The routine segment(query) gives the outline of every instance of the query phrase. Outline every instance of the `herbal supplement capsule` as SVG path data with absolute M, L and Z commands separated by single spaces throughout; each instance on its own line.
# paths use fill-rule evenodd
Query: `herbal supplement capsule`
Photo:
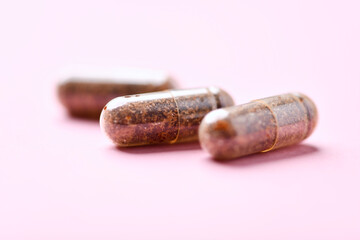
M 58 86 L 58 95 L 61 102 L 67 109 L 70 114 L 74 116 L 92 118 L 99 118 L 101 112 L 106 103 L 115 97 L 133 94 L 158 91 L 174 88 L 175 86 L 173 79 L 163 72 L 147 70 L 126 69 L 110 70 L 112 69 L 96 71 L 88 69 L 74 73 Z
M 229 159 L 259 152 L 265 152 L 282 147 L 298 143 L 308 137 L 313 131 L 317 123 L 318 116 L 316 107 L 310 98 L 300 93 L 290 93 L 257 100 L 245 104 L 217 110 L 213 111 L 206 115 L 201 124 L 199 130 L 199 137 L 202 148 L 206 150 L 216 159 Z
M 119 97 L 112 100 L 104 107 L 100 119 L 101 128 L 114 143 L 121 147 L 165 143 L 172 143 L 198 140 L 198 128 L 203 117 L 209 112 L 215 109 L 234 105 L 233 101 L 229 94 L 219 88 L 213 87 L 208 88 L 202 88 L 183 90 L 172 90 Z

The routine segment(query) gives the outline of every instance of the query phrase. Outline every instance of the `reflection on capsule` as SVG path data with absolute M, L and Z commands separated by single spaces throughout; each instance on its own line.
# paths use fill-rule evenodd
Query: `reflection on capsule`
M 213 87 L 202 88 L 183 90 L 173 90 L 158 92 L 125 96 L 116 98 L 110 101 L 104 108 L 100 117 L 100 124 L 102 129 L 111 140 L 117 145 L 121 147 L 163 143 L 173 143 L 178 142 L 193 141 L 198 139 L 198 128 L 203 117 L 212 110 L 233 105 L 233 101 L 229 94 L 219 88 Z
M 239 157 L 258 152 L 265 152 L 282 147 L 298 143 L 308 137 L 313 131 L 317 123 L 318 116 L 316 107 L 312 100 L 306 96 L 300 93 L 290 93 L 257 100 L 241 105 L 226 108 L 213 111 L 206 115 L 201 124 L 199 130 L 199 137 L 202 148 L 209 152 L 215 159 L 229 159 Z

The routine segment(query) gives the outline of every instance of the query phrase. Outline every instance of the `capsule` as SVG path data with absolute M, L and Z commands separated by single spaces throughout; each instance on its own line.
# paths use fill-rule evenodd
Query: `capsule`
M 265 152 L 282 147 L 292 145 L 300 142 L 309 136 L 313 131 L 317 123 L 318 115 L 316 107 L 312 100 L 303 94 L 299 93 L 290 93 L 252 101 L 245 104 L 217 110 L 213 111 L 206 115 L 201 124 L 199 130 L 199 137 L 202 148 L 209 152 L 215 159 L 231 159 L 259 152 Z
M 158 91 L 175 88 L 176 86 L 175 82 L 168 74 L 159 71 L 128 69 L 119 69 L 116 71 L 110 69 L 108 70 L 92 71 L 86 70 L 78 71 L 78 73 L 73 73 L 58 85 L 58 96 L 61 103 L 68 111 L 72 116 L 80 117 L 98 119 L 104 106 L 113 98 L 126 95 Z
M 211 111 L 223 107 L 233 106 L 233 101 L 229 94 L 219 88 L 213 87 L 202 88 L 183 90 L 172 90 L 119 97 L 112 100 L 104 107 L 100 119 L 101 128 L 116 145 L 123 147 L 153 144 L 185 142 L 194 141 L 198 139 L 198 128 L 204 116 Z

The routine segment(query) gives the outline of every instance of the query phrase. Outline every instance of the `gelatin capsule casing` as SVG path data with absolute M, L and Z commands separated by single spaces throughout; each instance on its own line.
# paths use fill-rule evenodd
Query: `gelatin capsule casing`
M 198 128 L 204 116 L 211 111 L 219 108 L 231 106 L 234 104 L 232 99 L 228 93 L 216 87 L 211 87 L 207 88 L 202 88 L 183 90 L 172 90 L 119 97 L 112 100 L 104 107 L 100 117 L 100 125 L 102 129 L 106 134 L 116 145 L 125 147 L 151 144 L 183 142 L 194 141 L 198 139 Z
M 68 74 L 58 86 L 58 96 L 60 101 L 70 114 L 74 116 L 98 119 L 104 106 L 113 98 L 126 95 L 150 92 L 159 91 L 175 88 L 176 85 L 174 80 L 167 74 L 163 72 L 141 69 L 105 69 L 91 71 L 79 70 L 74 73 Z
M 206 115 L 201 124 L 199 130 L 199 137 L 202 148 L 209 152 L 215 159 L 229 159 L 243 156 L 259 152 L 264 152 L 298 143 L 311 135 L 317 123 L 318 115 L 316 106 L 310 98 L 300 93 L 290 93 L 257 100 L 245 104 L 212 111 Z

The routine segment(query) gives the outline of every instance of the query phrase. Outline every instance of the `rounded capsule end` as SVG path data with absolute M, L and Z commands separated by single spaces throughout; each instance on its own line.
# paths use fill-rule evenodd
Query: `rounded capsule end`
M 100 123 L 100 127 L 103 133 L 111 139 L 116 145 L 121 146 L 128 146 L 126 136 L 129 136 L 126 132 L 126 128 L 124 128 L 124 123 L 123 125 L 125 119 L 121 119 L 121 115 L 118 114 L 119 110 L 126 100 L 124 97 L 119 97 L 114 99 L 107 103 L 107 104 L 103 109 L 101 113 L 99 123 Z
M 228 147 L 232 144 L 228 144 L 236 134 L 236 133 L 229 118 L 229 112 L 225 109 L 219 109 L 211 112 L 206 115 L 202 121 L 199 128 L 199 137 L 200 143 L 203 149 L 210 153 L 215 159 L 223 159 L 232 158 L 233 156 L 228 155 L 233 151 L 229 151 Z
M 146 93 L 142 94 L 128 95 L 116 98 L 112 100 L 103 108 L 100 119 L 100 125 L 103 132 L 119 147 L 127 147 L 151 144 L 168 143 L 177 137 L 178 129 L 178 112 L 174 98 L 169 91 L 164 91 L 162 92 Z
M 57 86 L 57 90 L 56 88 L 57 94 L 57 96 L 61 104 L 67 109 L 68 109 L 69 113 L 72 113 L 73 111 L 73 105 L 75 104 L 72 104 L 73 94 L 75 88 L 72 83 L 68 80 L 62 80 Z
M 209 87 L 208 89 L 215 97 L 217 101 L 217 108 L 222 108 L 232 106 L 234 105 L 234 102 L 231 96 L 224 90 L 220 88 L 216 87 Z
M 294 93 L 294 94 L 299 100 L 303 105 L 306 110 L 307 114 L 308 122 L 308 128 L 305 137 L 306 138 L 310 136 L 314 130 L 317 124 L 318 120 L 318 113 L 317 108 L 315 104 L 309 97 L 304 94 L 300 93 Z

